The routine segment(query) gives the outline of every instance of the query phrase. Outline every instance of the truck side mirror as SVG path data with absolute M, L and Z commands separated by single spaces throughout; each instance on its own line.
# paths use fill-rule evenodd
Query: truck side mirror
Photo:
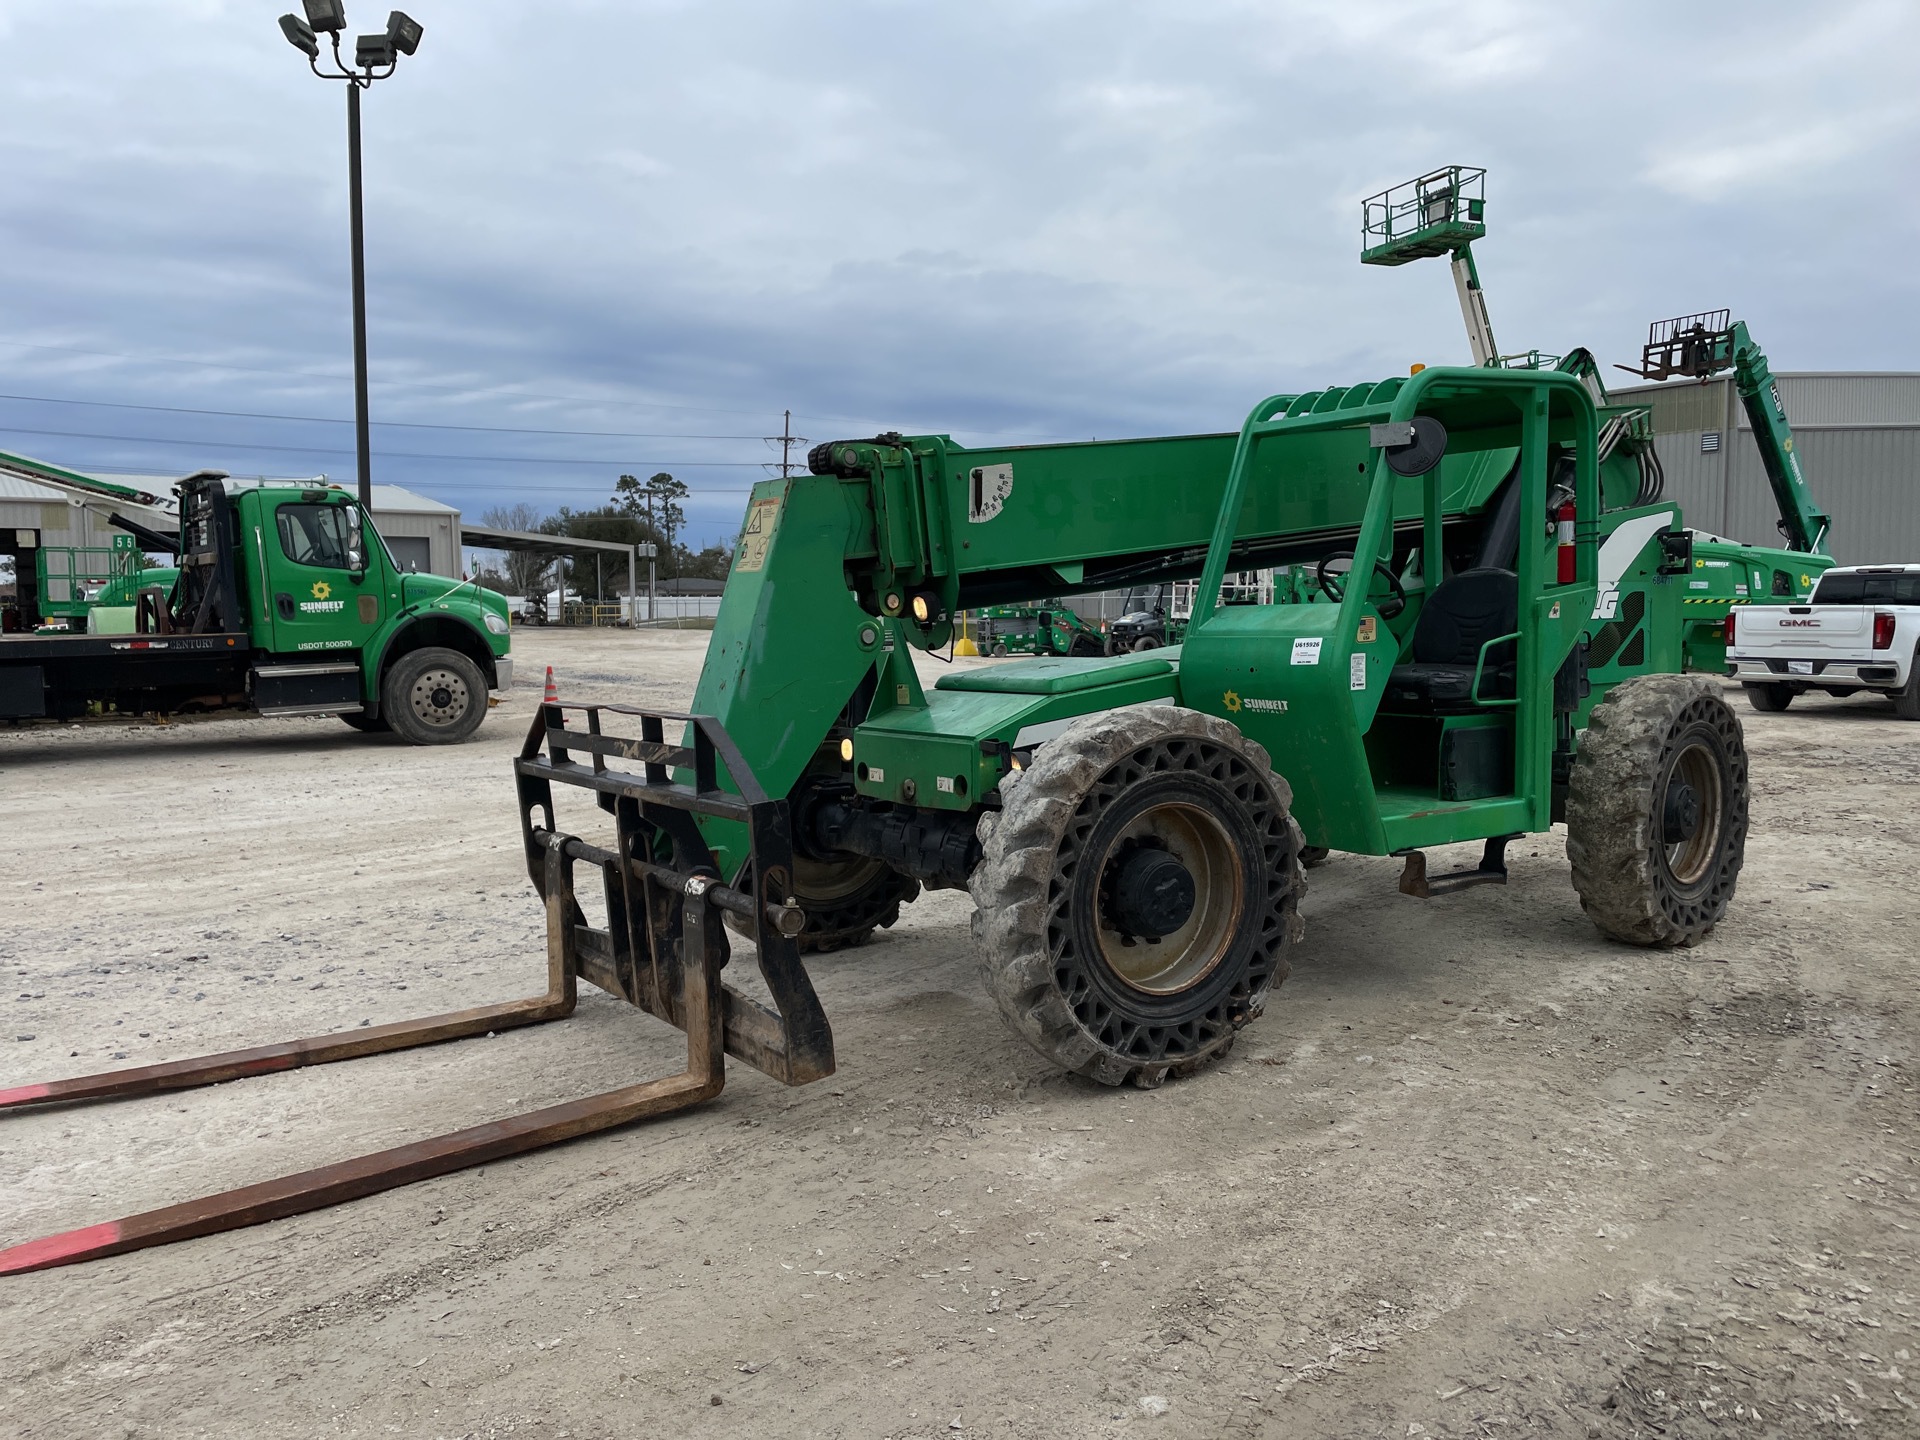
M 347 510 L 349 532 L 347 540 L 347 567 L 352 574 L 363 574 L 367 568 L 367 554 L 362 523 L 362 515 L 358 505 L 348 505 Z

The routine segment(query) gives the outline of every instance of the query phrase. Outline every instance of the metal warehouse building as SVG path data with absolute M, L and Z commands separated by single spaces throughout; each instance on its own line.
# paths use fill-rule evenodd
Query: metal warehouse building
M 1775 375 L 1814 502 L 1833 519 L 1827 548 L 1843 564 L 1920 562 L 1920 373 L 1796 372 Z M 1778 545 L 1777 514 L 1752 432 L 1730 375 L 1704 383 L 1680 382 L 1612 390 L 1614 400 L 1651 404 L 1668 497 L 1680 502 L 1690 526 L 1749 543 Z

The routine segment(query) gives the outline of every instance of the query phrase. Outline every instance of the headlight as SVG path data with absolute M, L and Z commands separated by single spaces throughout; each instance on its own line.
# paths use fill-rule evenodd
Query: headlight
M 489 611 L 484 614 L 485 626 L 495 635 L 506 635 L 509 631 L 509 624 L 506 618 Z

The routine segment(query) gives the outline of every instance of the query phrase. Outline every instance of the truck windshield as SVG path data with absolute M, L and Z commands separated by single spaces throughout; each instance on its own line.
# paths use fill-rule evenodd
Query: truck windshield
M 1820 579 L 1811 598 L 1812 604 L 1920 604 L 1920 573 L 1889 574 L 1841 573 L 1828 572 Z
M 299 564 L 338 569 L 346 568 L 348 561 L 348 540 L 345 507 L 322 503 L 293 503 L 280 506 L 277 511 L 277 524 L 282 549 L 288 558 Z

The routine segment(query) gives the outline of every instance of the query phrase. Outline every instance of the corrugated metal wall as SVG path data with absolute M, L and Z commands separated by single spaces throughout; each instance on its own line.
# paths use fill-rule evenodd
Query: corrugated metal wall
M 453 577 L 460 575 L 460 554 L 458 542 L 458 516 L 456 512 L 428 513 L 382 512 L 376 510 L 374 518 L 382 537 L 421 537 L 429 542 L 431 558 L 430 573 Z
M 1778 379 L 1813 500 L 1834 519 L 1828 549 L 1842 564 L 1920 562 L 1920 374 L 1832 374 L 1789 374 Z M 1756 445 L 1729 377 L 1704 384 L 1672 384 L 1614 391 L 1614 398 L 1651 404 L 1669 497 L 1680 502 L 1690 525 L 1751 543 L 1778 543 L 1777 514 Z M 1717 449 L 1703 454 L 1702 440 L 1717 436 Z

